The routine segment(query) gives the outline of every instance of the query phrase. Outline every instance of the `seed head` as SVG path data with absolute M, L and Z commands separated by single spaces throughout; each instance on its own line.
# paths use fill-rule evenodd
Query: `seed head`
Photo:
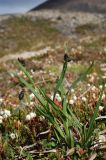
M 70 57 L 66 54 L 64 56 L 64 61 L 69 62 L 71 61 Z
M 19 63 L 21 63 L 24 67 L 25 65 L 25 60 L 20 58 L 18 58 Z
M 22 100 L 24 97 L 24 90 L 22 90 L 19 94 L 18 98 L 19 96 L 19 100 Z

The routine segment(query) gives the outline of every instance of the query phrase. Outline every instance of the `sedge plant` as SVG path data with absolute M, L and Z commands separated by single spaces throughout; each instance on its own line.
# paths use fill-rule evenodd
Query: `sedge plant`
M 36 109 L 37 113 L 41 116 L 44 116 L 48 121 L 51 126 L 52 124 L 53 134 L 53 135 L 56 139 L 58 143 L 64 145 L 66 148 L 66 150 L 74 148 L 73 156 L 74 156 L 79 148 L 83 148 L 81 149 L 86 150 L 91 147 L 92 143 L 92 137 L 94 133 L 95 127 L 95 120 L 97 116 L 98 109 L 101 102 L 103 91 L 101 92 L 92 117 L 87 127 L 86 124 L 82 124 L 79 119 L 76 115 L 72 110 L 68 101 L 68 95 L 70 91 L 71 88 L 75 88 L 79 82 L 85 79 L 87 74 L 91 71 L 93 64 L 93 62 L 84 73 L 73 82 L 68 90 L 65 90 L 64 83 L 64 78 L 67 70 L 67 66 L 70 59 L 66 53 L 64 57 L 64 62 L 62 71 L 60 75 L 60 77 L 56 83 L 55 89 L 54 90 L 53 99 L 52 99 L 48 96 L 44 92 L 41 88 L 35 86 L 30 74 L 22 64 L 18 61 L 18 65 L 19 67 L 24 73 L 27 76 L 28 80 L 26 80 L 22 77 L 17 76 L 20 82 L 21 83 L 25 85 L 35 96 L 37 99 L 39 103 L 37 104 Z M 62 100 L 62 108 L 60 108 L 55 102 L 55 98 L 57 92 L 61 96 Z

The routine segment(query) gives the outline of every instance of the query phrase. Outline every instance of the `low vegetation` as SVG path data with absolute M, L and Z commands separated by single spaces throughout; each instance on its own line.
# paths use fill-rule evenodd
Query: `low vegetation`
M 94 32 L 98 27 L 98 25 L 92 23 L 88 23 L 88 24 L 81 25 L 76 27 L 76 32 L 80 34 L 87 34 L 89 32 Z
M 52 22 L 48 21 L 50 20 L 38 19 L 34 19 L 34 20 L 30 17 L 20 16 L 22 17 L 12 17 L 7 20 L 3 20 L 1 28 L 2 28 L 0 36 L 0 57 L 7 54 L 15 53 L 25 51 L 31 51 L 44 48 L 46 41 L 46 45 L 53 46 L 51 45 L 55 44 L 54 42 L 62 40 L 62 37 L 58 30 L 57 30 L 53 27 L 52 26 Z
M 50 90 L 48 94 L 43 87 L 36 86 L 31 74 L 31 73 L 26 70 L 26 65 L 23 59 L 19 59 L 17 64 L 20 71 L 21 69 L 21 74 L 14 73 L 11 77 L 14 77 L 16 86 L 20 86 L 20 91 L 18 96 L 19 100 L 19 104 L 15 107 L 11 106 L 12 105 L 7 106 L 4 101 L 0 99 L 1 106 L 0 115 L 0 153 L 1 159 L 12 159 L 10 160 L 19 159 L 25 159 L 29 160 L 36 159 L 40 159 L 44 160 L 49 159 L 70 160 L 87 159 L 91 160 L 96 159 L 103 159 L 105 160 L 106 156 L 105 152 L 106 148 L 105 124 L 106 120 L 106 115 L 105 117 L 106 110 L 105 106 L 106 102 L 105 100 L 106 86 L 104 78 L 99 79 L 97 83 L 94 84 L 96 75 L 94 74 L 93 69 L 94 61 L 88 66 L 86 68 L 75 80 L 67 85 L 66 82 L 66 78 L 65 78 L 67 69 L 70 62 L 70 58 L 66 53 L 64 56 L 64 61 L 62 71 L 57 81 L 53 91 Z M 106 67 L 102 65 L 101 68 Z
M 10 18 L 1 22 L 0 27 L 0 106 L 0 159 L 7 160 L 31 160 L 35 159 L 42 160 L 47 160 L 51 159 L 56 160 L 105 160 L 106 158 L 106 57 L 106 45 L 105 26 L 105 22 L 97 25 L 93 23 L 89 23 L 79 26 L 80 22 L 77 27 L 70 30 L 70 23 L 65 23 L 64 19 L 55 18 L 47 20 L 28 15 L 26 16 L 19 15 L 17 16 L 10 16 Z M 30 56 L 31 50 L 35 55 L 35 57 L 28 56 L 17 59 L 19 57 L 26 51 Z M 43 54 L 36 55 L 38 52 Z M 16 58 L 12 58 L 14 54 Z M 63 50 L 65 46 L 66 51 Z M 4 58 L 6 54 L 7 59 Z M 69 34 L 64 34 L 68 32 Z

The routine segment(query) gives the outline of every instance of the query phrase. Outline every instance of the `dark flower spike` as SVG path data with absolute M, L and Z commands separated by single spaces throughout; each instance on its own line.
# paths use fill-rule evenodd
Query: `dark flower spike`
M 25 60 L 21 58 L 18 58 L 19 63 L 21 63 L 24 67 L 25 65 Z
M 24 90 L 22 90 L 19 94 L 18 98 L 19 96 L 19 100 L 22 100 L 24 97 Z
M 71 61 L 71 59 L 66 53 L 64 56 L 64 61 L 69 62 Z

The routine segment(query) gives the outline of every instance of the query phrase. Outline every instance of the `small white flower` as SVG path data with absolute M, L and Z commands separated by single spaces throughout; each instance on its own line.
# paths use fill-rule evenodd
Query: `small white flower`
M 59 97 L 57 98 L 58 102 L 61 102 L 62 101 L 61 97 Z
M 99 137 L 99 141 L 100 143 L 105 142 L 106 142 L 106 137 L 104 135 L 100 135 Z
M 26 120 L 29 121 L 34 118 L 36 117 L 36 113 L 32 112 L 27 115 L 26 116 Z
M 0 125 L 3 121 L 3 118 L 4 117 L 0 116 Z
M 27 76 L 26 77 L 25 73 L 23 77 L 26 78 Z
M 31 119 L 35 118 L 36 117 L 36 113 L 32 112 L 30 114 Z
M 3 118 L 8 118 L 8 116 L 9 115 L 5 114 L 4 113 Z
M 61 102 L 62 100 L 59 94 L 57 92 L 56 96 L 55 96 L 58 101 Z
M 30 97 L 31 101 L 34 97 L 35 99 L 35 96 L 32 92 L 29 97 Z
M 86 74 L 88 75 L 85 77 L 89 78 L 90 76 L 90 74 Z
M 60 96 L 57 92 L 56 97 L 56 98 L 60 97 Z
M 95 100 L 96 98 L 96 94 L 94 92 L 92 96 Z
M 82 101 L 86 102 L 87 101 L 86 97 L 82 97 Z
M 106 75 L 105 75 L 101 77 L 104 79 L 106 79 Z
M 7 118 L 11 116 L 11 115 L 10 111 L 5 109 L 3 112 L 1 109 L 0 114 L 4 117 L 2 118 Z
M 30 105 L 33 106 L 34 104 L 34 102 L 30 102 Z
M 76 50 L 75 48 L 72 48 L 71 51 L 72 52 L 74 53 Z
M 76 102 L 77 98 L 75 95 L 73 98 Z
M 43 116 L 41 116 L 39 117 L 40 121 L 42 121 L 46 118 Z
M 99 88 L 102 89 L 103 87 L 103 85 L 100 85 Z
M 103 106 L 99 106 L 99 111 L 103 111 L 104 107 Z
M 51 95 L 50 99 L 53 100 L 53 97 L 55 96 Z
M 101 71 L 105 72 L 106 70 L 106 68 L 101 68 Z
M 13 133 L 11 133 L 10 136 L 13 141 L 16 137 L 17 136 Z
M 73 105 L 74 104 L 74 100 L 70 99 L 69 102 L 69 104 Z
M 0 98 L 0 103 L 4 102 L 3 101 L 3 98 Z
M 55 76 L 55 74 L 51 72 L 48 74 L 51 76 Z
M 33 69 L 30 70 L 30 71 L 32 74 L 33 76 L 34 72 Z
M 95 79 L 96 78 L 92 75 L 89 80 L 91 81 L 89 82 L 94 82 Z
M 30 114 L 26 115 L 26 120 L 29 121 L 31 120 L 31 116 L 29 115 Z
M 102 96 L 102 100 L 104 100 L 106 96 L 105 95 L 104 93 Z
M 71 92 L 72 93 L 76 92 L 75 91 L 72 87 Z
M 96 144 L 92 147 L 95 148 L 99 147 L 98 146 L 98 144 Z
M 90 87 L 92 85 L 88 83 L 87 86 Z
M 3 115 L 4 113 L 5 112 L 1 110 L 0 113 L 0 115 Z
M 102 63 L 100 66 L 100 68 L 105 67 L 106 67 L 106 63 Z
M 78 46 L 77 48 L 78 50 L 82 50 L 84 48 L 82 46 Z
M 4 111 L 4 115 L 2 115 L 6 118 L 11 116 L 11 115 L 10 111 L 5 109 Z
M 10 134 L 11 139 L 15 139 L 15 134 L 13 133 Z
M 106 45 L 104 48 L 104 52 L 106 53 Z
M 96 87 L 94 86 L 92 86 L 91 90 L 94 91 L 96 90 Z
M 14 73 L 10 73 L 10 76 L 14 78 L 15 77 Z
M 23 74 L 23 72 L 21 70 L 19 73 L 18 71 L 18 76 L 22 76 Z

